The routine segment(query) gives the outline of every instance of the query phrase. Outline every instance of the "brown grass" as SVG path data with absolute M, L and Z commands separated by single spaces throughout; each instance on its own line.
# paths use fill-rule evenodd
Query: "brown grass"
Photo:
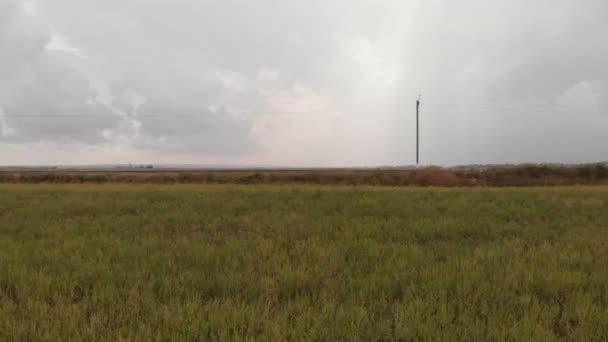
M 513 186 L 553 186 L 576 185 L 608 185 L 608 167 L 600 164 L 577 167 L 562 167 L 543 165 L 526 165 L 514 167 L 500 167 L 488 169 L 451 169 L 433 168 L 413 170 L 295 170 L 255 171 L 186 171 L 180 172 L 170 171 L 136 172 L 76 172 L 66 171 L 44 172 L 0 172 L 0 183 L 55 183 L 60 184 L 77 183 L 113 183 L 194 184 L 303 184 L 326 185 L 373 185 L 396 186 L 450 187 L 467 186 L 490 186 L 494 187 Z

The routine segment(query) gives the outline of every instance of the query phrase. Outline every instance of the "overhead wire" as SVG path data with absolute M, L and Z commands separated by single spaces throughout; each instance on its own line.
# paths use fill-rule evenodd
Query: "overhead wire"
M 597 115 L 602 116 L 603 113 L 599 110 L 595 111 L 583 110 L 577 110 L 570 108 L 555 106 L 548 107 L 522 106 L 518 106 L 499 104 L 478 103 L 479 104 L 437 100 L 424 100 L 419 104 L 423 107 L 430 107 L 480 111 L 483 110 L 496 112 L 517 113 L 523 114 L 530 113 L 535 113 L 565 115 Z M 19 113 L 21 114 L 7 113 L 0 113 L 0 118 L 68 118 L 81 119 L 105 117 L 124 119 L 168 118 L 183 119 L 192 118 L 210 120 L 214 120 L 230 118 L 245 119 L 254 117 L 254 115 L 227 116 L 214 114 L 140 114 L 136 115 L 100 114 L 93 113 L 85 114 L 63 114 L 57 113 L 41 114 Z M 308 112 L 305 110 L 281 110 L 275 112 L 278 114 L 302 114 Z M 259 113 L 262 115 L 266 113 Z
M 571 108 L 561 107 L 542 107 L 518 106 L 495 104 L 482 104 L 460 103 L 442 101 L 438 101 L 424 101 L 422 105 L 434 107 L 445 107 L 478 110 L 489 110 L 498 112 L 521 113 L 532 113 L 532 112 L 545 114 L 578 115 L 601 115 L 600 111 L 579 110 L 575 110 Z

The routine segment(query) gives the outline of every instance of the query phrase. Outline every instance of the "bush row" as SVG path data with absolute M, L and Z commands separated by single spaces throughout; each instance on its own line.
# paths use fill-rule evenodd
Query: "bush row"
M 207 171 L 191 172 L 25 172 L 0 172 L 0 183 L 147 183 L 170 184 L 180 183 L 225 184 L 306 184 L 329 185 L 377 185 L 400 186 L 440 186 L 445 187 L 468 186 L 541 186 L 564 185 L 589 185 L 608 184 L 608 167 L 602 164 L 576 167 L 565 167 L 538 165 L 528 165 L 513 167 L 499 167 L 487 169 L 463 169 L 459 170 L 436 168 L 413 170 L 326 170 L 304 171 L 240 171 L 218 172 Z

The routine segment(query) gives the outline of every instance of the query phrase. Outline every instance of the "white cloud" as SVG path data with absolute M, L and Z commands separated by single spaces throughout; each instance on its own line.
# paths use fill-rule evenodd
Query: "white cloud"
M 213 71 L 214 75 L 218 78 L 223 86 L 229 90 L 239 93 L 243 93 L 248 89 L 247 82 L 243 76 L 239 72 L 222 70 L 214 67 Z
M 59 51 L 69 53 L 75 56 L 80 58 L 87 59 L 88 57 L 82 50 L 70 45 L 66 37 L 60 33 L 54 32 L 51 35 L 51 41 L 46 45 L 46 49 L 52 51 Z

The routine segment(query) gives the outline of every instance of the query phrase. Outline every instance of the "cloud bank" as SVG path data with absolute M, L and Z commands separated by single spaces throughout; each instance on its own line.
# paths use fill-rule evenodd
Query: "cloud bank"
M 207 1 L 182 0 L 174 1 L 62 0 L 44 1 L 0 0 L 0 164 L 144 162 L 309 166 L 397 165 L 413 163 L 415 141 L 414 101 L 422 93 L 422 159 L 425 164 L 499 163 L 504 162 L 587 162 L 607 159 L 608 133 L 608 46 L 602 34 L 608 29 L 608 4 L 604 1 L 540 0 L 499 3 L 478 0 L 458 1 L 320 1 L 271 0 L 260 3 L 243 0 Z

